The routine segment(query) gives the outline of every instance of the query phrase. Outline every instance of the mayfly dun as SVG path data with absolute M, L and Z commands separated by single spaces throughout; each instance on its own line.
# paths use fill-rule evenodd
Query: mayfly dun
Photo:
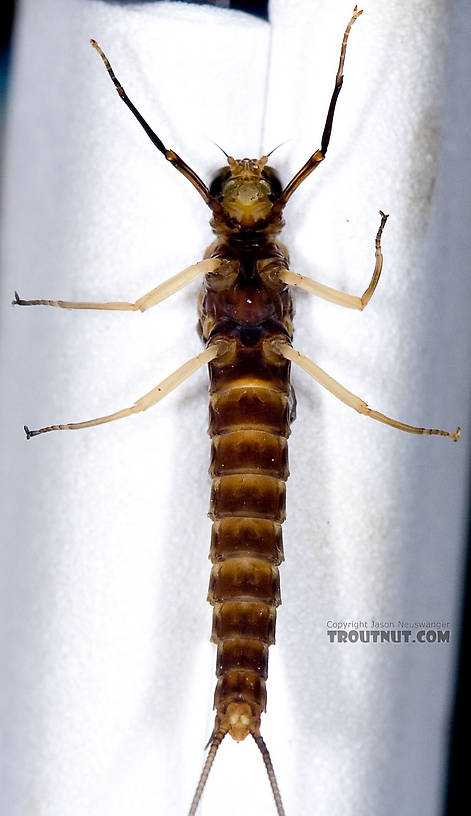
M 212 565 L 208 598 L 213 610 L 212 640 L 217 646 L 214 727 L 208 742 L 208 752 L 188 813 L 195 816 L 217 751 L 227 735 L 239 742 L 250 736 L 258 747 L 268 775 L 278 816 L 285 813 L 271 758 L 262 735 L 261 717 L 266 708 L 269 647 L 275 642 L 276 609 L 280 603 L 279 567 L 283 559 L 281 526 L 285 518 L 285 483 L 288 477 L 287 441 L 297 402 L 289 379 L 292 362 L 344 403 L 369 418 L 411 434 L 445 436 L 457 441 L 461 433 L 413 426 L 387 416 L 369 406 L 292 345 L 294 310 L 292 292 L 297 288 L 349 309 L 364 310 L 379 283 L 383 262 L 381 240 L 388 216 L 380 210 L 370 282 L 361 296 L 345 293 L 291 271 L 288 251 L 277 237 L 283 226 L 284 208 L 303 181 L 324 161 L 330 141 L 335 111 L 342 84 L 347 43 L 352 25 L 362 13 L 356 6 L 343 35 L 338 70 L 319 146 L 288 183 L 282 184 L 267 155 L 256 159 L 227 157 L 227 163 L 208 184 L 172 149 L 167 148 L 127 96 L 98 42 L 92 41 L 120 97 L 165 159 L 188 180 L 212 212 L 211 226 L 216 237 L 203 258 L 132 302 L 79 302 L 41 299 L 25 300 L 15 293 L 15 305 L 47 305 L 64 309 L 146 311 L 197 279 L 203 281 L 198 304 L 199 332 L 205 348 L 132 404 L 111 414 L 79 422 L 51 425 L 37 429 L 24 428 L 28 439 L 50 431 L 84 429 L 127 417 L 151 408 L 203 366 L 208 364 L 210 383 L 211 488 L 210 515 L 212 520 L 211 553 Z

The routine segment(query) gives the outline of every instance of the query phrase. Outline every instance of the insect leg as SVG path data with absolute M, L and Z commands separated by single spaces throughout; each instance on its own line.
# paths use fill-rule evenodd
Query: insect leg
M 330 376 L 314 362 L 293 348 L 287 343 L 276 338 L 273 342 L 273 347 L 282 356 L 298 365 L 314 379 L 348 406 L 353 408 L 359 413 L 403 431 L 416 434 L 433 435 L 440 435 L 448 437 L 457 442 L 460 436 L 459 426 L 454 433 L 443 430 L 423 428 L 409 425 L 389 417 L 369 408 L 366 402 L 348 390 Z
M 190 266 L 176 275 L 168 279 L 134 302 L 105 302 L 101 303 L 91 302 L 73 302 L 58 300 L 59 301 L 45 299 L 33 300 L 21 300 L 15 290 L 15 299 L 12 301 L 13 305 L 27 306 L 32 305 L 45 305 L 68 309 L 122 310 L 129 311 L 139 311 L 143 312 L 165 299 L 179 290 L 201 275 L 213 273 L 221 264 L 219 259 L 206 259 Z
M 171 149 L 167 149 L 161 140 L 148 124 L 128 97 L 113 71 L 108 59 L 96 41 L 92 38 L 90 42 L 102 58 L 109 75 L 120 97 L 131 111 L 143 128 L 153 143 L 171 164 L 188 179 L 201 195 L 206 204 L 210 205 L 211 199 L 208 188 L 195 172 Z
M 111 414 L 86 421 L 74 423 L 53 425 L 31 431 L 26 425 L 24 428 L 27 439 L 45 432 L 56 430 L 70 430 L 87 428 L 113 421 L 146 410 L 157 403 L 205 364 L 226 353 L 228 349 L 229 344 L 225 339 L 212 342 L 204 352 L 192 358 L 175 371 L 150 391 L 139 399 L 131 406 Z
M 296 189 L 319 164 L 325 157 L 329 144 L 336 104 L 343 82 L 343 70 L 345 59 L 348 37 L 352 26 L 356 19 L 362 14 L 362 10 L 358 10 L 356 5 L 352 16 L 344 33 L 341 49 L 340 59 L 334 89 L 329 107 L 321 142 L 321 148 L 315 151 L 305 164 L 296 174 L 286 186 L 276 204 L 281 209 L 286 203 Z
M 375 249 L 376 261 L 372 277 L 369 285 L 361 297 L 356 296 L 345 293 L 293 272 L 290 270 L 283 270 L 280 274 L 280 279 L 289 285 L 296 286 L 304 290 L 321 297 L 336 304 L 349 308 L 362 310 L 366 307 L 374 292 L 381 274 L 383 262 L 383 257 L 381 249 L 381 237 L 386 221 L 389 216 L 380 211 L 381 221 L 375 240 Z

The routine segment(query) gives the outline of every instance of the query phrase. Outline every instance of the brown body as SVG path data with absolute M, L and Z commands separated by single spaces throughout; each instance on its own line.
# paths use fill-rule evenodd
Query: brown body
M 210 410 L 209 433 L 212 439 L 210 473 L 213 480 L 209 514 L 213 522 L 210 556 L 212 563 L 208 600 L 213 606 L 212 640 L 218 645 L 216 673 L 218 678 L 214 702 L 217 713 L 215 731 L 226 730 L 238 741 L 248 734 L 259 735 L 260 716 L 266 707 L 266 681 L 268 670 L 268 648 L 275 640 L 276 607 L 281 603 L 278 567 L 283 558 L 281 525 L 285 518 L 285 482 L 289 474 L 287 440 L 295 413 L 295 397 L 290 385 L 290 362 L 270 354 L 270 340 L 278 336 L 290 341 L 293 304 L 288 287 L 281 283 L 269 294 L 259 272 L 287 260 L 282 247 L 261 232 L 250 248 L 241 253 L 226 239 L 218 240 L 210 249 L 210 257 L 225 258 L 231 262 L 231 270 L 238 273 L 228 287 L 218 291 L 206 280 L 201 294 L 200 323 L 204 339 L 209 343 L 221 336 L 232 344 L 229 358 L 210 362 Z
M 213 607 L 212 640 L 218 645 L 214 707 L 217 711 L 209 750 L 188 814 L 195 816 L 216 752 L 227 733 L 239 742 L 250 734 L 260 749 L 270 782 L 278 816 L 286 816 L 271 760 L 260 730 L 260 717 L 266 706 L 266 682 L 268 671 L 268 649 L 275 641 L 276 609 L 281 602 L 278 567 L 283 559 L 281 526 L 285 518 L 285 484 L 288 474 L 287 440 L 295 413 L 295 396 L 290 384 L 290 364 L 292 360 L 329 391 L 359 413 L 396 428 L 415 434 L 438 434 L 458 441 L 460 432 L 411 426 L 378 412 L 291 346 L 294 309 L 290 287 L 297 286 L 344 307 L 364 310 L 376 287 L 382 270 L 381 235 L 388 216 L 381 212 L 381 221 L 375 240 L 375 265 L 370 284 L 361 297 L 336 290 L 290 271 L 287 249 L 276 238 L 283 225 L 282 212 L 288 200 L 302 182 L 323 161 L 330 139 L 335 108 L 342 84 L 347 41 L 351 27 L 362 12 L 355 7 L 343 37 L 338 71 L 319 149 L 315 151 L 284 188 L 267 162 L 268 157 L 238 160 L 226 155 L 227 163 L 209 186 L 171 149 L 167 149 L 127 96 L 99 45 L 92 39 L 120 96 L 165 158 L 189 180 L 212 211 L 211 225 L 217 237 L 203 259 L 134 301 L 97 303 L 47 300 L 23 300 L 15 293 L 15 305 L 48 305 L 63 308 L 145 311 L 201 275 L 205 275 L 199 301 L 199 330 L 206 348 L 129 407 L 96 419 L 25 430 L 28 439 L 48 431 L 87 428 L 126 417 L 151 407 L 207 362 L 210 376 L 211 495 L 210 516 L 213 521 L 210 555 L 212 566 L 208 598 Z

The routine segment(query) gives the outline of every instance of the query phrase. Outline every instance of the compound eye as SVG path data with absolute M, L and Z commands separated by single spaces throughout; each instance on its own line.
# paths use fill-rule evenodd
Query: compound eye
M 210 185 L 209 192 L 211 197 L 218 199 L 222 198 L 222 192 L 223 186 L 230 176 L 231 172 L 229 167 L 224 167 L 217 172 Z
M 277 199 L 281 195 L 282 191 L 282 186 L 277 174 L 270 166 L 265 166 L 262 172 L 262 177 L 268 182 L 270 189 L 269 198 L 273 201 Z

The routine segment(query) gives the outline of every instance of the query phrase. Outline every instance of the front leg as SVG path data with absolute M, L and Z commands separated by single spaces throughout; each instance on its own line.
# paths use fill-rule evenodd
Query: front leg
M 347 308 L 362 310 L 366 307 L 376 288 L 381 274 L 383 262 L 383 257 L 381 249 L 381 237 L 386 221 L 389 216 L 380 211 L 381 221 L 375 240 L 375 265 L 373 274 L 369 285 L 361 297 L 348 294 L 327 286 L 302 275 L 295 273 L 290 270 L 283 270 L 280 274 L 280 279 L 289 285 L 296 286 L 320 297 Z
M 68 302 L 70 301 L 40 299 L 36 300 L 21 300 L 16 290 L 13 305 L 27 306 L 32 305 L 45 305 L 68 309 L 87 309 L 104 310 L 139 311 L 143 312 L 165 299 L 179 290 L 201 275 L 207 275 L 214 272 L 221 264 L 220 259 L 206 259 L 188 267 L 181 272 L 165 281 L 134 302 Z
M 356 20 L 363 12 L 355 6 L 350 20 L 345 31 L 342 43 L 339 64 L 334 89 L 328 111 L 321 142 L 321 147 L 315 151 L 312 155 L 286 186 L 274 206 L 280 210 L 284 207 L 291 196 L 299 186 L 319 165 L 324 160 L 330 140 L 336 104 L 342 87 L 344 74 L 343 73 L 348 37 L 352 26 Z

